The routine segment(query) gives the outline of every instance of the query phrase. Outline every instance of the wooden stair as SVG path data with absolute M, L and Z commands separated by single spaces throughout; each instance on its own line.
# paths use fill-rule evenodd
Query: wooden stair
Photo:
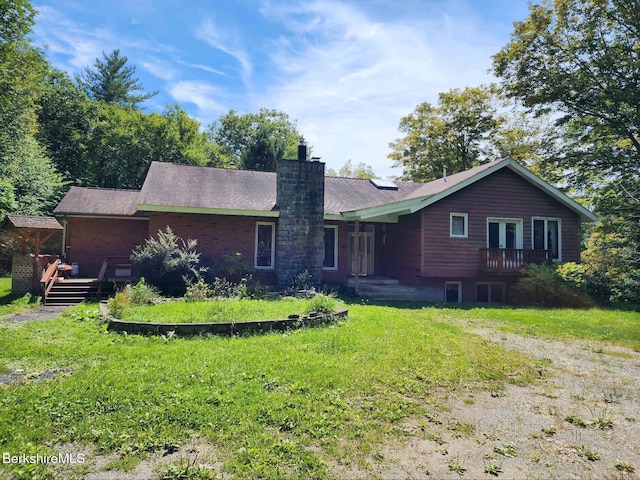
M 44 305 L 75 305 L 88 300 L 97 300 L 99 282 L 95 279 L 59 279 L 51 288 L 44 300 Z M 103 295 L 106 293 L 103 286 Z

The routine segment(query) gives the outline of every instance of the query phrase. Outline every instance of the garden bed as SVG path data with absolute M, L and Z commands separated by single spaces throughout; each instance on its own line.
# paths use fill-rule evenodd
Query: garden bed
M 347 317 L 348 309 L 340 308 L 333 312 L 325 313 L 311 312 L 303 315 L 293 314 L 284 319 L 271 319 L 242 321 L 238 320 L 223 322 L 182 322 L 136 321 L 117 319 L 110 316 L 106 303 L 101 303 L 101 311 L 108 317 L 108 330 L 134 334 L 153 335 L 164 335 L 189 336 L 205 334 L 224 335 L 235 335 L 247 333 L 255 333 L 271 331 L 280 331 L 306 327 L 312 327 L 326 325 Z

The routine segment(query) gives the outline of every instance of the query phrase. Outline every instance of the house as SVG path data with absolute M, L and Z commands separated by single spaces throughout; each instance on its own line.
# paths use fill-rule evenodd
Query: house
M 110 269 L 120 265 L 120 274 L 129 275 L 128 258 L 133 248 L 168 225 L 181 238 L 196 238 L 203 258 L 214 258 L 239 252 L 254 263 L 257 278 L 264 284 L 284 287 L 294 274 L 308 269 L 317 285 L 341 286 L 350 281 L 357 287 L 372 278 L 389 278 L 409 287 L 424 300 L 459 302 L 503 302 L 525 264 L 580 261 L 580 224 L 597 218 L 585 208 L 510 159 L 492 162 L 428 183 L 324 177 L 324 163 L 306 160 L 306 151 L 300 151 L 298 160 L 281 160 L 276 172 L 245 171 L 152 162 L 141 191 L 72 187 L 54 212 L 64 227 L 64 243 L 67 262 L 78 263 L 82 276 L 97 276 L 110 260 Z

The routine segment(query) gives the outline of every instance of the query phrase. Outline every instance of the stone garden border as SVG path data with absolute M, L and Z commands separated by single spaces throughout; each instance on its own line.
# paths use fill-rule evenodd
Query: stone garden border
M 190 336 L 209 334 L 225 336 L 288 330 L 306 327 L 313 327 L 326 325 L 340 319 L 345 319 L 348 315 L 348 309 L 340 309 L 334 312 L 324 314 L 315 312 L 304 315 L 291 315 L 285 319 L 250 321 L 222 322 L 210 323 L 206 322 L 190 323 L 133 322 L 116 319 L 110 316 L 106 302 L 100 302 L 100 310 L 107 320 L 107 330 L 132 334 Z

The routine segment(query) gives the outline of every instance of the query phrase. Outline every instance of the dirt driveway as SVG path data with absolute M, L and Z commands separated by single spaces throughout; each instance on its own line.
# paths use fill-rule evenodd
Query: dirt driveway
M 406 441 L 387 448 L 371 463 L 371 472 L 353 471 L 338 468 L 337 475 L 345 478 L 374 476 L 391 479 L 422 478 L 622 479 L 639 478 L 640 466 L 640 352 L 594 342 L 574 341 L 564 342 L 538 339 L 484 328 L 472 331 L 507 349 L 522 352 L 541 360 L 541 379 L 536 385 L 524 387 L 510 386 L 503 392 L 470 392 L 466 395 L 450 396 L 444 404 L 425 417 L 411 420 L 404 425 L 408 435 Z

